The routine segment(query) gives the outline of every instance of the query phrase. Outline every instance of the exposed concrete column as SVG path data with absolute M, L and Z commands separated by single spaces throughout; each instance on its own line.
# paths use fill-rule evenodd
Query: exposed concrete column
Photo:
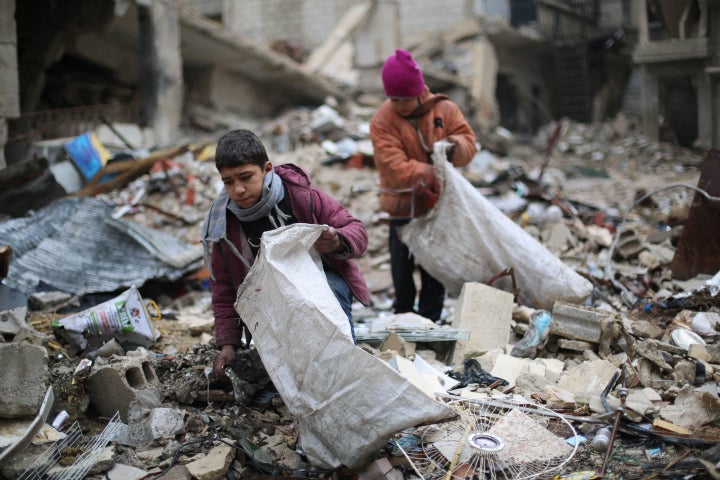
M 401 44 L 401 38 L 399 12 L 400 8 L 399 0 L 374 0 L 366 25 L 357 34 L 355 40 L 355 66 L 359 68 L 375 67 L 382 64 L 389 55 L 393 53 Z
M 138 19 L 140 38 L 143 103 L 143 111 L 147 125 L 153 128 L 155 135 L 155 145 L 160 146 L 170 145 L 178 140 L 182 112 L 183 94 L 182 60 L 180 50 L 180 29 L 177 12 L 173 0 L 138 0 Z
M 698 135 L 699 146 L 705 149 L 711 146 L 713 139 L 713 106 L 711 78 L 702 71 L 696 75 L 697 89 L 697 103 L 699 108 L 697 109 Z
M 388 56 L 394 53 L 395 49 L 402 45 L 400 21 L 400 5 L 398 0 L 373 0 L 373 4 L 364 26 L 360 28 L 355 36 L 354 44 L 355 48 L 355 66 L 360 72 L 359 86 L 372 90 L 382 91 L 381 79 L 379 72 L 380 68 Z
M 657 76 L 652 73 L 647 65 L 642 65 L 641 70 L 642 82 L 643 86 L 642 91 L 642 101 L 643 99 L 642 115 L 644 130 L 650 140 L 655 141 L 659 140 L 659 126 L 658 117 L 659 113 L 658 98 L 659 93 L 658 80 Z
M 636 9 L 638 15 L 639 31 L 639 42 L 644 44 L 649 42 L 649 30 L 647 10 L 647 4 L 646 0 L 635 0 L 633 5 Z
M 500 110 L 496 96 L 497 78 L 499 67 L 499 61 L 494 46 L 484 34 L 473 44 L 473 74 L 471 84 L 471 96 L 477 103 L 474 121 L 482 131 L 490 131 L 500 124 Z
M 4 147 L 7 142 L 8 128 L 6 119 L 18 117 L 20 113 L 19 102 L 19 88 L 17 54 L 17 46 L 16 25 L 14 16 L 15 8 L 15 0 L 0 0 L 0 169 L 4 169 L 7 165 L 4 153 Z

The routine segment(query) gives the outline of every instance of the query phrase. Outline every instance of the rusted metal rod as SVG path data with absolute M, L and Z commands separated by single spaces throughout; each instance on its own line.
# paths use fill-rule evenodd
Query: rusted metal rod
M 608 446 L 600 473 L 601 476 L 604 476 L 606 471 L 607 465 L 613 449 L 615 440 L 624 411 L 625 404 L 628 393 L 627 389 L 623 387 L 619 390 L 620 402 L 620 406 L 617 408 L 615 420 L 611 435 Z

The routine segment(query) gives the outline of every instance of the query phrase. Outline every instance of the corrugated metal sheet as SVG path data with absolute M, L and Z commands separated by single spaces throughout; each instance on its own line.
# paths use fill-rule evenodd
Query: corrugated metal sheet
M 73 293 L 110 292 L 133 285 L 140 286 L 148 280 L 166 278 L 172 281 L 180 277 L 202 258 L 202 246 L 189 245 L 168 234 L 125 220 L 113 220 L 111 207 L 97 199 L 83 197 L 60 200 L 29 216 L 0 223 L 0 244 L 11 245 L 14 253 L 7 277 L 2 282 L 25 293 L 52 288 Z

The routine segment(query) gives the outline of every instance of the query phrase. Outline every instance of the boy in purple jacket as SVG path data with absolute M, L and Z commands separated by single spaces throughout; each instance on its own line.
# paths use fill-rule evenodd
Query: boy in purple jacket
M 308 175 L 299 166 L 288 164 L 273 167 L 260 139 L 250 131 L 241 129 L 228 132 L 219 139 L 215 156 L 215 163 L 225 187 L 214 202 L 203 224 L 201 236 L 211 280 L 213 309 L 215 318 L 215 340 L 220 352 L 214 363 L 215 373 L 221 378 L 226 378 L 223 367 L 232 364 L 238 348 L 249 345 L 250 335 L 234 308 L 238 288 L 245 278 L 259 250 L 261 236 L 266 231 L 294 223 L 304 223 L 328 225 L 314 245 L 321 256 L 328 283 L 347 316 L 353 331 L 351 307 L 353 297 L 368 306 L 370 302 L 370 294 L 358 267 L 351 259 L 361 256 L 367 248 L 368 236 L 363 223 L 352 216 L 346 208 L 326 193 L 311 186 Z M 242 342 L 243 330 L 247 344 Z

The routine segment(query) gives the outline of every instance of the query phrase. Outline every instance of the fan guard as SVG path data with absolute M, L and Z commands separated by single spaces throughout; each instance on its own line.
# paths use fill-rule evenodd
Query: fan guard
M 417 428 L 413 434 L 415 438 L 404 448 L 396 441 L 398 446 L 411 463 L 415 473 L 426 480 L 446 479 L 469 480 L 502 479 L 513 480 L 537 478 L 558 470 L 574 456 L 577 446 L 568 444 L 564 439 L 577 435 L 569 422 L 553 411 L 515 395 L 511 397 L 490 397 L 483 399 L 463 399 L 450 402 L 450 406 L 457 411 L 459 417 L 449 422 L 434 424 Z

